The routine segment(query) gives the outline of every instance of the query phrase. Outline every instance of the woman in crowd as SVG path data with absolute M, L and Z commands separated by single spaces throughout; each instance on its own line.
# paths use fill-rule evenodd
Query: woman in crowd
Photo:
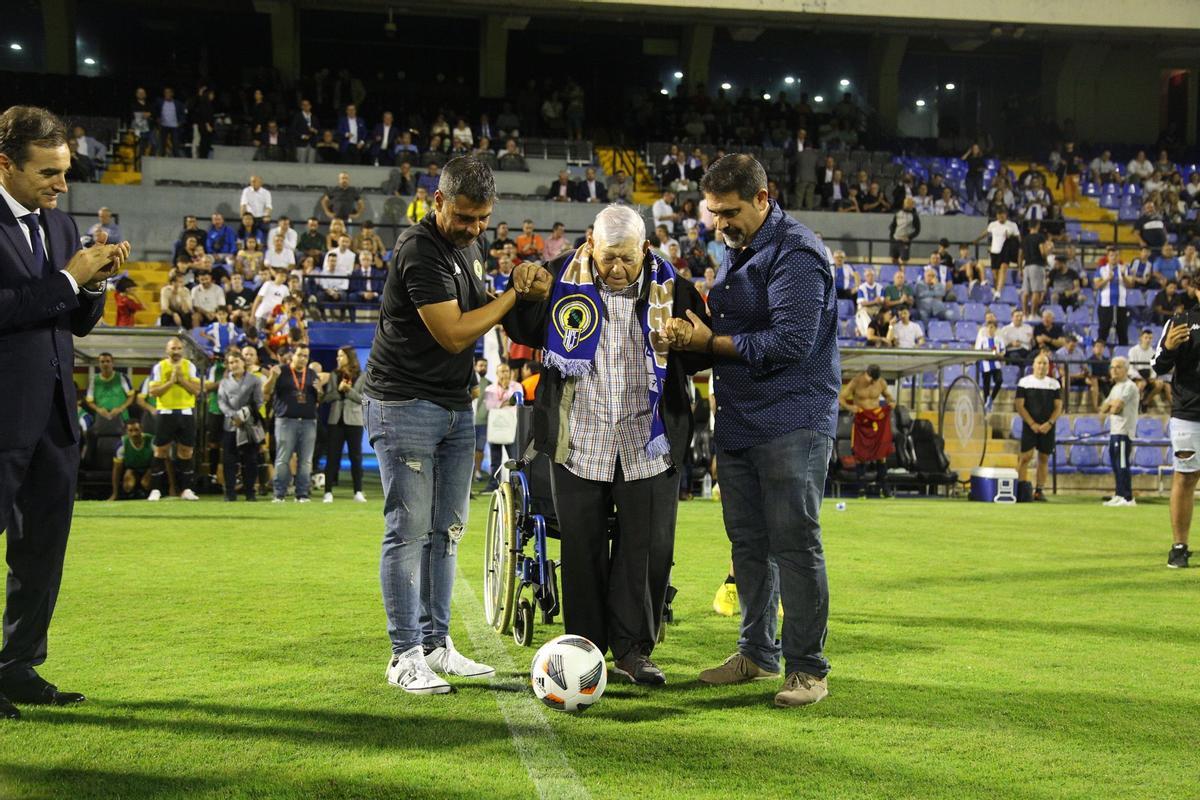
M 225 356 L 225 373 L 218 387 L 218 405 L 224 417 L 223 438 L 223 476 L 225 501 L 236 501 L 239 463 L 241 467 L 241 483 L 246 501 L 256 501 L 255 483 L 258 467 L 257 461 L 260 445 L 265 439 L 260 409 L 263 404 L 263 382 L 248 371 L 242 352 L 233 347 Z
M 244 241 L 243 246 L 237 253 L 235 257 L 235 266 L 245 279 L 251 280 L 263 266 L 265 254 L 257 237 L 252 236 Z
M 332 251 L 338 249 L 340 237 L 348 235 L 346 227 L 345 221 L 335 216 L 330 222 L 328 232 L 326 236 L 326 252 Z
M 523 401 L 523 386 L 512 378 L 512 369 L 507 362 L 500 362 L 495 369 L 496 381 L 488 386 L 485 391 L 485 402 L 490 414 L 504 407 L 518 404 L 518 396 Z M 507 446 L 502 444 L 490 443 L 490 469 L 493 475 L 504 457 L 504 451 Z M 493 476 L 488 490 L 493 490 L 498 482 Z
M 327 426 L 327 437 L 328 445 L 325 472 L 325 484 L 324 503 L 333 503 L 333 488 L 337 483 L 343 447 L 349 454 L 355 502 L 367 502 L 363 492 L 363 457 L 362 450 L 363 428 L 362 390 L 365 380 L 356 351 L 351 346 L 343 346 L 337 350 L 334 379 L 327 382 L 322 402 L 330 405 Z

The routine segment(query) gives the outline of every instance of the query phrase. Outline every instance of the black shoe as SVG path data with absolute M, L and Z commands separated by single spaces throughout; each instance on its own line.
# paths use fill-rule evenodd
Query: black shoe
M 253 494 L 249 494 L 244 498 L 248 502 L 255 502 L 257 501 L 257 497 Z
M 1168 568 L 1176 569 L 1189 567 L 1189 558 L 1191 554 L 1186 544 L 1175 544 L 1169 552 L 1167 564 Z
M 1033 492 L 1033 501 L 1040 502 L 1048 502 L 1042 490 L 1038 489 Z
M 614 662 L 614 672 L 624 676 L 634 683 L 644 685 L 661 685 L 666 682 L 665 675 L 648 657 L 637 652 L 633 652 Z
M 21 716 L 19 710 L 2 694 L 0 694 L 0 719 L 18 720 Z
M 235 496 L 224 495 L 224 501 L 227 502 L 236 502 L 237 498 L 235 494 Z
M 0 683 L 0 689 L 10 702 L 17 704 L 44 705 L 64 706 L 84 702 L 86 698 L 83 694 L 74 692 L 60 692 L 56 686 L 35 675 L 34 677 L 20 682 L 4 681 Z

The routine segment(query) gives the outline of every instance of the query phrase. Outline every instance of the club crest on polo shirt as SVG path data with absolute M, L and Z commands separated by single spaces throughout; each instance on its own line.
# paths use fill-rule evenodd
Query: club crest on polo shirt
M 567 352 L 571 352 L 582 342 L 594 335 L 598 329 L 599 315 L 595 304 L 590 297 L 582 294 L 573 294 L 561 298 L 554 306 L 551 312 L 552 319 Z
M 484 268 L 481 262 L 477 258 L 473 263 L 473 268 L 476 275 L 481 281 L 484 273 Z

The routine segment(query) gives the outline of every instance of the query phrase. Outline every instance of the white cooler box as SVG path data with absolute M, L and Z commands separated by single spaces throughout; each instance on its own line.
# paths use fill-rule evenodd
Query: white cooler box
M 1017 503 L 1017 474 L 1016 470 L 1005 468 L 993 468 L 979 467 L 971 471 L 969 500 L 973 501 L 1003 503 Z

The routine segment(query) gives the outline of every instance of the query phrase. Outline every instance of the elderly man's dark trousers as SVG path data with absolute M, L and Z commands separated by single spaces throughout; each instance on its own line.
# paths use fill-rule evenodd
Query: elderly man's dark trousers
M 616 660 L 636 651 L 649 656 L 656 642 L 670 578 L 677 508 L 678 476 L 673 468 L 645 480 L 625 481 L 619 462 L 612 483 L 583 480 L 560 465 L 553 466 L 553 492 L 561 539 L 561 589 L 565 632 L 585 636 L 603 651 L 610 650 Z M 619 531 L 609 544 L 609 523 L 615 508 Z
M 0 678 L 20 680 L 31 676 L 30 670 L 45 661 L 47 650 L 47 633 L 58 595 L 71 520 L 79 461 L 79 446 L 72 436 L 60 392 L 55 390 L 55 407 L 39 440 L 27 448 L 9 449 L 0 444 L 0 528 L 6 536 L 7 579 L 6 605 L 3 617 L 3 646 L 0 650 Z

